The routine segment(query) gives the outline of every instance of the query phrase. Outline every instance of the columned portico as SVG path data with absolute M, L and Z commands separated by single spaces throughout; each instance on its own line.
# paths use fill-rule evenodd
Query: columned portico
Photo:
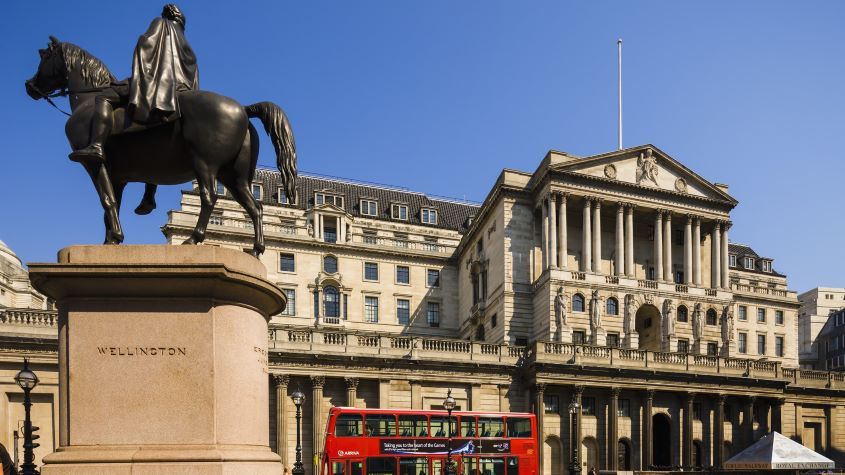
M 722 288 L 720 283 L 721 275 L 720 267 L 721 261 L 720 254 L 721 250 L 720 237 L 720 224 L 714 221 L 711 233 L 711 288 L 716 289 Z
M 615 270 L 616 276 L 625 276 L 625 247 L 624 230 L 625 208 L 624 204 L 620 202 L 617 206 L 616 227 Z
M 716 404 L 714 420 L 714 438 L 713 451 L 714 449 L 713 465 L 717 468 L 721 468 L 724 461 L 724 441 L 725 404 L 727 397 L 725 394 L 719 394 L 716 399 Z
M 346 391 L 346 407 L 355 407 L 357 398 L 357 388 L 359 383 L 359 379 L 354 377 L 345 377 Z
M 756 400 L 756 396 L 749 396 L 745 398 L 745 403 L 743 419 L 743 447 L 749 447 L 754 441 L 754 431 L 753 427 L 754 411 L 754 405 Z
M 592 249 L 591 200 L 587 197 L 584 201 L 582 232 L 582 244 L 581 267 L 581 271 L 590 272 L 593 270 L 592 261 Z
M 731 224 L 727 221 L 722 223 L 722 230 L 720 254 L 720 268 L 721 274 L 720 279 L 721 283 L 721 287 L 727 290 L 730 288 L 730 284 L 728 276 L 729 266 L 729 258 L 728 243 L 729 245 L 728 232 Z
M 683 270 L 684 276 L 684 283 L 688 285 L 693 284 L 693 260 L 692 231 L 692 227 L 693 217 L 688 215 L 686 221 L 684 232 L 684 266 Z
M 592 234 L 593 244 L 592 248 L 593 256 L 592 262 L 593 272 L 598 273 L 602 273 L 601 264 L 602 243 L 601 240 L 601 199 L 596 199 L 593 208 L 593 229 Z
M 549 209 L 548 213 L 548 217 L 550 224 L 549 236 L 550 240 L 549 245 L 549 252 L 550 256 L 549 261 L 549 267 L 553 269 L 558 268 L 558 233 L 557 224 L 558 218 L 556 198 L 556 194 L 550 194 L 547 200 Z
M 577 450 L 578 455 L 578 459 L 583 465 L 583 455 L 581 448 L 581 442 L 583 438 L 582 416 L 583 408 L 582 403 L 584 387 L 583 385 L 573 385 L 572 402 L 576 403 L 579 409 L 575 412 L 576 424 L 577 428 L 575 434 L 571 433 L 572 424 L 570 419 L 568 426 L 570 428 L 570 448 L 568 452 L 570 455 Z
M 683 409 L 683 465 L 687 467 L 695 467 L 695 462 L 693 459 L 693 446 L 692 442 L 693 434 L 693 409 L 695 397 L 695 393 L 690 392 L 685 395 L 685 403 Z
M 311 402 L 312 408 L 312 445 L 314 454 L 322 453 L 324 437 L 325 423 L 322 412 L 323 391 L 325 384 L 325 377 L 321 375 L 317 376 L 311 376 L 312 392 Z
M 541 203 L 542 229 L 541 233 L 542 265 L 542 270 L 544 271 L 549 268 L 550 263 L 549 246 L 549 235 L 550 227 L 548 207 L 548 201 L 545 197 Z
M 620 387 L 612 387 L 610 394 L 608 433 L 607 439 L 608 441 L 608 470 L 618 470 L 618 443 L 614 443 L 619 440 L 618 415 L 618 406 L 620 391 Z
M 626 221 L 625 238 L 626 242 L 625 257 L 626 262 L 625 269 L 625 275 L 629 277 L 635 277 L 634 256 L 634 243 L 633 220 L 633 212 L 634 208 L 633 205 L 626 205 Z
M 701 221 L 699 217 L 695 217 L 694 221 L 692 242 L 693 246 L 692 252 L 693 256 L 692 264 L 693 268 L 693 284 L 697 286 L 702 286 L 701 255 Z
M 543 423 L 545 411 L 544 404 L 546 385 L 545 383 L 536 383 L 534 386 L 534 411 L 536 418 L 537 428 L 544 427 Z M 538 430 L 537 433 L 538 446 L 539 472 L 543 474 L 543 462 L 544 438 L 543 430 Z
M 652 426 L 653 400 L 655 394 L 655 390 L 651 389 L 646 389 L 644 396 L 643 420 L 642 443 L 642 458 L 641 456 L 642 465 L 641 469 L 646 470 L 653 464 L 652 443 L 653 439 Z
M 663 212 L 659 210 L 655 214 L 654 237 L 653 266 L 655 273 L 654 277 L 656 281 L 664 281 L 663 256 Z
M 288 445 L 287 438 L 287 420 L 288 402 L 289 398 L 287 394 L 289 379 L 289 375 L 273 374 L 272 379 L 275 386 L 276 406 L 275 422 L 276 424 L 276 452 L 280 455 L 283 465 L 288 466 L 288 452 L 286 449 Z
M 672 259 L 672 216 L 670 212 L 666 212 L 664 219 L 664 236 L 663 240 L 664 254 L 663 262 L 664 266 L 664 279 L 668 282 L 674 282 Z
M 558 267 L 565 270 L 568 266 L 567 260 L 568 256 L 567 216 L 567 193 L 561 193 L 558 195 L 560 198 L 560 203 L 558 207 L 558 217 L 557 221 L 558 237 Z

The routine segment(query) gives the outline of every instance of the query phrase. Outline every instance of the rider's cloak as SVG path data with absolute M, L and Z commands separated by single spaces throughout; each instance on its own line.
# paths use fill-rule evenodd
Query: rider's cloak
M 146 33 L 140 36 L 134 53 L 129 102 L 133 120 L 138 122 L 149 123 L 172 120 L 180 116 L 176 92 L 198 89 L 198 69 L 195 55 L 184 35 L 183 28 L 177 22 L 160 17 L 153 20 Z

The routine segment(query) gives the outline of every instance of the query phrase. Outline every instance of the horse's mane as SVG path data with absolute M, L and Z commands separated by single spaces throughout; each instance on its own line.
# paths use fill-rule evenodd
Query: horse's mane
M 61 42 L 61 49 L 65 63 L 69 72 L 78 68 L 83 80 L 90 82 L 93 87 L 102 87 L 107 86 L 111 83 L 117 81 L 108 69 L 103 62 L 80 47 L 71 43 Z

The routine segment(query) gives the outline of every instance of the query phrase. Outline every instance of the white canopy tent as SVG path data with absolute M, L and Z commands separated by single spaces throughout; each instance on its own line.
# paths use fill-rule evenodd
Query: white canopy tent
M 781 469 L 798 470 L 833 469 L 836 465 L 833 461 L 798 443 L 776 432 L 771 432 L 726 462 L 724 466 L 725 469 L 752 469 L 775 470 Z

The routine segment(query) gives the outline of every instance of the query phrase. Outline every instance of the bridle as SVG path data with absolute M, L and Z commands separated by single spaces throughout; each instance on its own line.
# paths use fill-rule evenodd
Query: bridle
M 56 105 L 51 98 L 68 96 L 70 92 L 67 86 L 63 87 L 52 93 L 46 93 L 42 91 L 35 85 L 33 81 L 27 81 L 28 86 L 30 87 L 58 111 L 69 117 L 71 116 L 71 114 L 63 110 Z M 103 87 L 98 87 L 85 89 L 77 91 L 74 91 L 74 94 L 82 94 L 87 93 L 100 92 L 107 89 L 108 85 Z

